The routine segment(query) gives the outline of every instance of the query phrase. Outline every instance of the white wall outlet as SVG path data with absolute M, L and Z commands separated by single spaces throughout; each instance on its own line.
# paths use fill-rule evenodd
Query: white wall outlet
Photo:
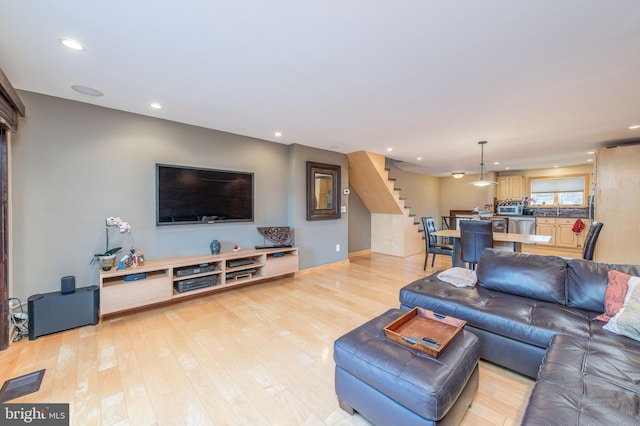
M 336 244 L 336 252 L 339 252 L 340 250 L 340 244 Z
M 347 213 L 347 207 L 346 205 L 342 205 L 341 208 L 341 213 Z

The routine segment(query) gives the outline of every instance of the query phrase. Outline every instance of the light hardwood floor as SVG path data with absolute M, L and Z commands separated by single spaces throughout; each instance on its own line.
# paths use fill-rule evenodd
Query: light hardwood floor
M 70 403 L 72 425 L 246 425 L 369 425 L 359 414 L 351 417 L 339 408 L 334 389 L 333 341 L 344 333 L 391 308 L 397 308 L 399 288 L 435 270 L 422 271 L 423 255 L 401 258 L 374 254 L 354 257 L 349 265 L 334 267 L 191 299 L 178 303 L 103 319 L 99 324 L 14 343 L 0 354 L 0 381 L 45 368 L 46 372 L 40 391 L 10 402 Z M 481 360 L 479 391 L 462 425 L 500 425 L 519 424 L 534 382 L 530 379 Z M 439 256 L 434 269 L 451 267 L 450 259 Z

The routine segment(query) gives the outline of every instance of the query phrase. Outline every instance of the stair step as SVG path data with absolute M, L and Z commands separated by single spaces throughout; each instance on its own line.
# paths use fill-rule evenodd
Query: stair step
M 403 208 L 407 209 L 411 209 L 411 206 L 406 206 Z

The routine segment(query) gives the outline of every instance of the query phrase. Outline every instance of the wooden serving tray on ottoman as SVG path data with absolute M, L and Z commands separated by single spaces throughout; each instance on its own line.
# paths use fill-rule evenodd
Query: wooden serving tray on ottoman
M 414 349 L 436 358 L 443 352 L 451 340 L 462 330 L 467 321 L 452 317 L 441 315 L 420 307 L 415 307 L 394 321 L 384 328 L 384 333 L 387 338 L 403 345 Z

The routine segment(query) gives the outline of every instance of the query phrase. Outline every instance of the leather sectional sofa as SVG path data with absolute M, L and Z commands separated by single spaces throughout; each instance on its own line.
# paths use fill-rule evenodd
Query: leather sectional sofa
M 523 424 L 542 425 L 640 424 L 640 342 L 602 329 L 606 323 L 595 318 L 605 311 L 604 302 L 608 281 L 608 271 L 612 269 L 640 277 L 640 266 L 607 264 L 584 260 L 485 249 L 476 270 L 478 282 L 474 287 L 456 287 L 439 280 L 436 273 L 407 285 L 400 292 L 401 307 L 406 310 L 418 306 L 466 320 L 466 328 L 479 338 L 481 358 L 537 379 L 523 420 Z

